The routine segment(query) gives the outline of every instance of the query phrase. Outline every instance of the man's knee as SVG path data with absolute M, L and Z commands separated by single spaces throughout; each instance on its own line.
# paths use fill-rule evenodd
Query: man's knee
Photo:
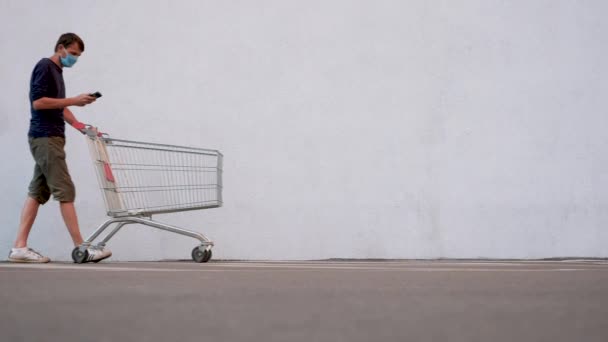
M 44 205 L 49 200 L 51 195 L 49 191 L 45 189 L 39 189 L 34 191 L 30 190 L 28 194 L 29 197 L 37 201 L 40 205 Z
M 75 201 L 76 193 L 75 188 L 71 180 L 68 182 L 66 182 L 60 186 L 53 189 L 53 195 L 54 199 L 62 203 L 71 203 Z

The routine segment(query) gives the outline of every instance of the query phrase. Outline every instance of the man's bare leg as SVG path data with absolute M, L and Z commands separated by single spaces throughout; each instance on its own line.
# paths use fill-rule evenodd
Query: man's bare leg
M 23 207 L 21 215 L 20 224 L 18 230 L 17 237 L 14 246 L 16 248 L 22 248 L 27 246 L 27 241 L 32 227 L 37 215 L 38 210 L 40 205 L 38 201 L 28 196 Z
M 75 208 L 73 202 L 61 202 L 60 206 L 64 221 L 66 225 L 71 236 L 75 246 L 79 246 L 83 241 L 80 231 L 76 214 Z M 92 246 L 87 249 L 88 255 L 86 262 L 92 262 L 90 261 L 98 262 L 107 258 L 113 254 L 109 249 Z
M 61 202 L 60 207 L 63 218 L 75 246 L 79 246 L 83 241 L 80 231 L 77 217 L 76 212 L 74 205 L 74 202 Z

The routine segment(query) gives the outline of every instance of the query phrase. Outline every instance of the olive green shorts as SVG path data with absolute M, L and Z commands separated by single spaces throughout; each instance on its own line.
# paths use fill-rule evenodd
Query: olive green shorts
M 29 196 L 35 199 L 41 204 L 47 203 L 52 193 L 55 200 L 62 202 L 73 202 L 75 199 L 75 188 L 67 168 L 66 160 L 66 155 L 64 150 L 65 142 L 65 138 L 61 137 L 46 137 L 34 138 L 30 137 L 29 142 L 30 150 L 35 161 L 34 175 L 29 186 Z

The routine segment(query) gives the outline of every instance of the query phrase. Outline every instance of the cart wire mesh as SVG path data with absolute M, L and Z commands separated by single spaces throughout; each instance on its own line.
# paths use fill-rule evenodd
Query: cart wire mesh
M 154 214 L 222 207 L 222 154 L 215 150 L 114 139 L 105 135 L 89 139 L 89 146 L 104 199 L 108 215 L 113 217 L 122 216 L 150 216 Z

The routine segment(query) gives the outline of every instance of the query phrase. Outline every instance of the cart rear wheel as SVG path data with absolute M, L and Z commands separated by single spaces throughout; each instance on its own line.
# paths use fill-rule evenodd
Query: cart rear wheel
M 207 262 L 211 259 L 212 255 L 212 250 L 210 249 L 208 250 L 206 250 L 206 255 L 203 261 L 204 262 L 206 263 Z
M 208 250 L 199 246 L 196 246 L 192 251 L 192 258 L 195 262 L 200 263 L 208 262 L 211 258 L 212 254 L 211 250 Z
M 72 258 L 75 263 L 79 263 L 80 264 L 84 262 L 88 257 L 88 252 L 87 250 L 83 251 L 81 251 L 79 247 L 75 247 L 72 252 Z

